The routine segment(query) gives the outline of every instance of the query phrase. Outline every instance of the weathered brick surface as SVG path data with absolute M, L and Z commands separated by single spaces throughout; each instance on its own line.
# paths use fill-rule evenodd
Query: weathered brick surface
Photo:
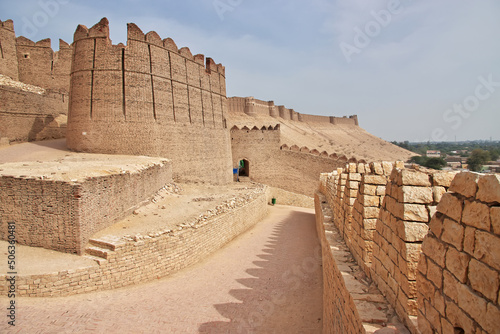
M 61 138 L 65 136 L 68 106 L 69 82 L 72 54 L 72 47 L 60 39 L 59 47 L 60 51 L 54 52 L 51 48 L 50 39 L 42 40 L 36 43 L 24 37 L 15 38 L 14 24 L 10 19 L 4 22 L 0 21 L 0 47 L 2 56 L 0 58 L 0 108 L 0 137 L 9 142 L 28 141 Z
M 200 55 L 193 56 L 187 47 L 179 49 L 171 39 L 162 40 L 155 32 L 145 34 L 134 24 L 129 24 L 127 46 L 110 44 L 108 20 L 104 19 L 90 29 L 79 25 L 74 36 L 74 57 L 71 74 L 71 100 L 68 120 L 67 141 L 69 149 L 97 153 L 143 155 L 166 157 L 173 160 L 173 175 L 176 180 L 209 182 L 215 184 L 224 184 L 232 181 L 232 171 L 230 139 L 226 126 L 227 103 L 225 87 L 225 68 L 211 59 Z
M 271 126 L 258 128 L 253 128 L 233 126 L 230 131 L 231 141 L 232 159 L 234 168 L 238 167 L 239 161 L 245 159 L 248 165 L 244 167 L 252 181 L 258 182 L 308 196 L 312 198 L 318 187 L 318 180 L 321 173 L 327 172 L 346 164 L 328 156 L 313 155 L 309 149 L 305 152 L 290 151 L 286 145 L 280 146 L 280 125 Z
M 3 164 L 0 174 L 0 239 L 7 240 L 7 222 L 14 222 L 16 227 L 16 241 L 21 244 L 71 253 L 82 253 L 91 235 L 104 228 L 109 226 L 135 209 L 150 198 L 164 186 L 172 181 L 171 164 L 168 160 L 155 158 L 128 157 L 126 161 L 131 164 L 136 164 L 137 168 L 123 169 L 119 162 L 110 162 L 103 159 L 91 163 L 91 157 L 81 159 L 56 162 L 49 167 L 50 163 L 45 164 L 46 168 L 62 171 L 49 173 L 35 171 L 41 165 L 37 162 L 24 164 L 12 163 Z M 20 175 L 22 168 L 31 170 L 31 176 Z M 88 169 L 83 178 L 77 171 L 83 168 Z M 12 176 L 6 173 L 17 173 Z
M 214 215 L 209 219 L 201 221 L 190 227 L 153 236 L 142 236 L 135 241 L 124 239 L 103 242 L 107 247 L 115 249 L 108 252 L 107 260 L 98 265 L 41 275 L 18 275 L 17 280 L 17 296 L 44 297 L 64 296 L 117 288 L 129 285 L 142 283 L 166 276 L 189 266 L 205 258 L 263 219 L 267 215 L 268 207 L 265 188 L 261 188 L 245 195 L 245 200 L 239 205 L 226 212 Z M 0 275 L 0 294 L 6 295 L 8 281 L 5 280 L 5 275 Z
M 0 59 L 0 74 L 3 74 L 17 81 L 19 80 L 19 75 L 17 55 L 16 48 L 16 40 L 14 28 L 14 24 L 12 20 L 8 20 L 4 21 L 0 21 L 0 36 L 2 56 Z
M 44 88 L 68 94 L 70 86 L 70 75 L 72 55 L 73 53 L 72 47 L 62 40 L 59 40 L 59 51 L 54 52 L 51 47 L 51 39 L 46 39 L 36 42 L 34 42 L 22 36 L 16 39 L 16 45 L 19 73 L 19 81 Z

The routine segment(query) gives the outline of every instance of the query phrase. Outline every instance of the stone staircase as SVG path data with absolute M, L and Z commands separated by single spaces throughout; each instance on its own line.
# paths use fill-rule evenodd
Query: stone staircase
M 95 261 L 100 265 L 108 262 L 109 256 L 111 252 L 115 251 L 116 247 L 115 245 L 105 241 L 96 239 L 90 239 L 85 252 L 84 256 Z

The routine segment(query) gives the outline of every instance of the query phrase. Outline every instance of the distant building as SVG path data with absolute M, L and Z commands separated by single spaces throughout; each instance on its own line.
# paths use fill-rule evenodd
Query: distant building
M 438 150 L 427 150 L 426 155 L 427 157 L 432 158 L 440 158 L 441 156 L 441 152 Z

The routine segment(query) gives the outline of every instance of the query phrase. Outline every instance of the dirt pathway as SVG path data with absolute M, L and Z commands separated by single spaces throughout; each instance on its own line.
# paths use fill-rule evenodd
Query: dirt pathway
M 321 333 L 322 323 L 322 280 L 319 242 L 316 235 L 313 210 L 279 206 L 271 208 L 271 214 L 262 222 L 201 263 L 161 280 L 131 287 L 96 293 L 60 298 L 16 298 L 17 313 L 15 329 L 8 327 L 5 315 L 0 323 L 0 333 L 9 333 Z M 8 300 L 2 296 L 0 303 L 5 311 Z

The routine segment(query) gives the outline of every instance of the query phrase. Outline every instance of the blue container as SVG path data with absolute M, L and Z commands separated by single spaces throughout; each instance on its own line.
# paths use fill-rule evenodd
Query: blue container
M 237 174 L 238 172 L 238 168 L 233 168 L 233 174 Z

